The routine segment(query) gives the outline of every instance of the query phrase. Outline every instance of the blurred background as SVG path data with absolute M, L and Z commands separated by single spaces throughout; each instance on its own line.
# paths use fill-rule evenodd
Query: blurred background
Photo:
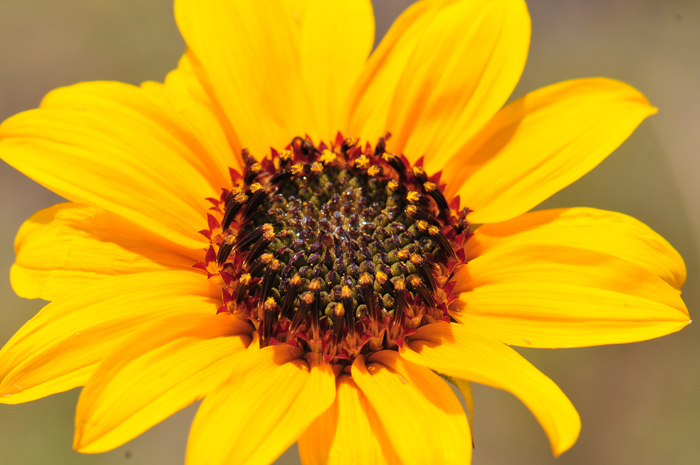
M 637 217 L 668 239 L 681 252 L 688 266 L 688 279 L 683 294 L 692 316 L 698 318 L 700 306 L 700 154 L 700 3 L 696 0 L 530 0 L 529 5 L 533 28 L 529 59 L 514 98 L 545 85 L 569 78 L 603 76 L 624 80 L 639 89 L 661 110 L 642 124 L 627 142 L 591 173 L 545 202 L 540 208 L 587 206 L 619 211 Z M 638 344 L 565 350 L 523 350 L 519 351 L 566 391 L 582 417 L 583 427 L 577 445 L 558 459 L 552 459 L 546 437 L 534 418 L 518 400 L 502 391 L 475 385 L 475 441 L 474 464 L 643 465 L 662 464 L 693 465 L 700 462 L 700 330 L 697 323 L 671 336 Z M 0 0 L 0 120 L 38 105 L 42 96 L 53 88 L 87 80 L 116 80 L 136 84 L 146 80 L 162 80 L 185 49 L 173 19 L 171 0 Z M 101 455 L 81 455 L 71 450 L 74 408 L 80 391 L 75 390 L 22 405 L 0 405 L 0 463 L 4 465 L 119 464 L 182 464 L 188 431 L 196 407 L 188 408 L 119 449 Z M 61 201 L 59 197 L 36 184 L 0 161 L 0 344 L 4 344 L 18 328 L 41 308 L 44 303 L 17 298 L 10 288 L 8 273 L 14 258 L 13 237 L 24 220 L 38 210 Z M 374 0 L 378 39 L 383 35 L 397 15 L 413 2 L 409 0 Z M 278 462 L 287 464 L 300 463 L 294 446 Z

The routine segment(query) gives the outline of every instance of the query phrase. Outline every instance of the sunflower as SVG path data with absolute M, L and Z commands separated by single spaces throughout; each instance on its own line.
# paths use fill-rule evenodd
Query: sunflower
M 77 407 L 74 448 L 89 454 L 114 449 L 191 403 L 203 398 L 189 436 L 187 464 L 270 463 L 297 440 L 303 463 L 470 463 L 472 404 L 469 380 L 504 389 L 523 401 L 543 426 L 556 456 L 571 447 L 580 432 L 580 417 L 560 389 L 509 346 L 556 348 L 632 342 L 676 332 L 690 321 L 679 291 L 685 279 L 684 261 L 666 241 L 640 222 L 622 214 L 587 208 L 528 211 L 593 168 L 626 139 L 642 120 L 656 112 L 643 95 L 624 83 L 602 78 L 570 80 L 537 90 L 505 106 L 526 62 L 531 20 L 521 0 L 422 0 L 400 16 L 373 54 L 374 26 L 370 0 L 321 1 L 305 0 L 175 0 L 176 19 L 189 49 L 163 83 L 147 82 L 140 87 L 113 82 L 82 83 L 50 92 L 37 109 L 16 115 L 0 125 L 0 158 L 69 201 L 35 213 L 19 230 L 10 281 L 19 296 L 52 301 L 18 331 L 0 353 L 0 402 L 18 404 L 84 385 Z M 468 416 L 448 382 L 464 394 Z

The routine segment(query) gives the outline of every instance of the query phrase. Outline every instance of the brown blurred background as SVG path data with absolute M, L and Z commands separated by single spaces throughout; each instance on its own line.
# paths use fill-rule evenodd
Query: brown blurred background
M 667 238 L 686 259 L 689 277 L 683 293 L 692 316 L 697 318 L 700 301 L 700 254 L 700 155 L 700 3 L 696 0 L 531 0 L 529 4 L 533 27 L 529 60 L 514 97 L 561 80 L 580 77 L 605 76 L 625 81 L 640 89 L 661 112 L 643 123 L 626 143 L 592 172 L 539 207 L 589 206 L 624 212 L 640 219 Z M 558 459 L 552 459 L 544 433 L 524 405 L 507 393 L 480 386 L 473 388 L 476 406 L 474 464 L 645 465 L 667 464 L 692 465 L 700 462 L 700 334 L 697 323 L 679 333 L 656 340 L 629 345 L 563 350 L 524 350 L 520 352 L 560 385 L 581 413 L 583 428 L 577 445 Z M 38 105 L 42 96 L 53 88 L 87 80 L 117 80 L 137 84 L 145 80 L 162 80 L 185 49 L 173 20 L 171 0 L 0 0 L 0 120 Z M 22 405 L 0 405 L 0 465 L 91 464 L 182 464 L 188 431 L 195 410 L 192 406 L 113 452 L 99 455 L 82 455 L 71 451 L 74 406 L 80 391 L 76 390 Z M 0 343 L 4 343 L 27 320 L 42 307 L 42 302 L 20 299 L 13 294 L 7 275 L 14 256 L 12 242 L 21 223 L 37 210 L 58 203 L 61 199 L 0 162 Z M 411 0 L 374 0 L 379 38 Z M 279 463 L 299 463 L 295 447 L 282 456 Z

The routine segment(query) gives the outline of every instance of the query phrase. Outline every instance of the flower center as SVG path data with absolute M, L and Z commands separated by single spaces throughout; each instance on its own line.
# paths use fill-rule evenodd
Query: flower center
M 429 178 L 419 163 L 413 166 L 404 158 L 385 151 L 386 135 L 373 147 L 338 135 L 333 145 L 316 144 L 297 136 L 288 147 L 258 162 L 244 150 L 245 172 L 231 171 L 233 190 L 223 189 L 221 199 L 209 199 L 214 205 L 209 216 L 209 228 L 201 232 L 212 242 L 204 261 L 195 265 L 221 284 L 223 305 L 218 309 L 250 322 L 259 334 L 261 346 L 286 343 L 323 355 L 330 362 L 352 361 L 358 354 L 395 348 L 420 326 L 441 320 L 449 322 L 448 305 L 454 298 L 450 279 L 455 266 L 464 262 L 463 246 L 468 236 L 467 209 L 453 215 L 460 205 L 457 199 L 448 204 L 439 185 L 439 174 Z

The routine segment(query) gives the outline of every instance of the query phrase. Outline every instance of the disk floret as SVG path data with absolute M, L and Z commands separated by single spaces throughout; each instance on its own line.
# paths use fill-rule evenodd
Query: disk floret
M 386 152 L 387 133 L 373 148 L 368 142 L 363 148 L 355 139 L 338 136 L 334 144 L 315 144 L 308 138 L 295 137 L 286 148 L 258 162 L 244 150 L 245 171 L 231 170 L 233 188 L 223 189 L 220 199 L 210 199 L 209 228 L 200 232 L 212 242 L 203 261 L 195 265 L 222 286 L 222 304 L 219 310 L 250 322 L 259 334 L 261 346 L 286 343 L 323 355 L 327 361 L 342 364 L 352 361 L 357 354 L 396 348 L 421 325 L 449 320 L 448 305 L 453 301 L 451 277 L 455 267 L 464 263 L 463 245 L 469 235 L 465 209 L 459 211 L 459 200 L 446 201 L 438 175 L 428 177 L 420 160 L 413 166 L 402 156 Z

